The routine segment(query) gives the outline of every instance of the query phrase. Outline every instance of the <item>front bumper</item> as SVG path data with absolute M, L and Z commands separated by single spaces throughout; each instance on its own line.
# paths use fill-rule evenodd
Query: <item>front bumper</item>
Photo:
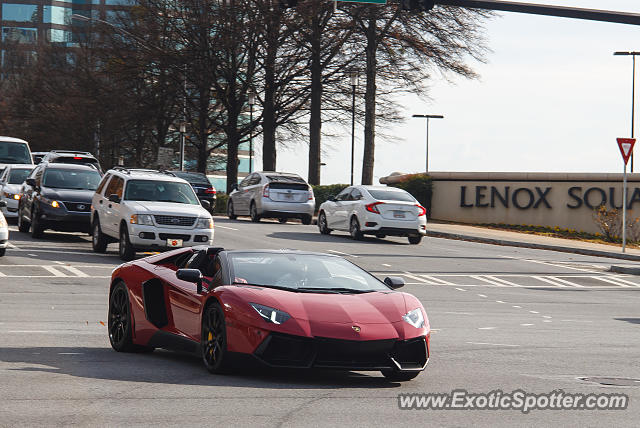
M 39 210 L 40 220 L 44 228 L 58 231 L 75 232 L 89 232 L 90 228 L 90 212 L 71 212 L 62 207 L 54 208 L 46 204 L 42 203 Z
M 3 196 L 0 199 L 0 200 L 5 201 L 7 205 L 6 207 L 2 208 L 2 213 L 4 214 L 5 218 L 17 218 L 18 214 L 18 207 L 19 201 L 12 198 L 7 198 Z
M 400 371 L 423 371 L 429 361 L 429 342 L 427 336 L 421 336 L 407 340 L 390 339 L 382 340 L 357 341 L 323 338 L 309 338 L 279 333 L 271 333 L 257 348 L 253 355 L 264 364 L 274 367 L 305 368 L 322 368 L 356 370 L 377 370 L 392 369 Z
M 7 248 L 9 243 L 8 239 L 9 237 L 9 233 L 8 228 L 0 228 L 0 248 Z
M 128 224 L 129 240 L 134 247 L 138 249 L 156 249 L 175 248 L 167 245 L 167 239 L 181 239 L 183 242 L 183 247 L 190 247 L 200 245 L 212 245 L 214 237 L 214 229 L 164 228 L 153 226 Z
M 261 203 L 261 215 L 264 217 L 293 217 L 312 216 L 315 209 L 315 201 L 311 200 L 306 202 L 276 202 L 264 197 L 263 196 Z

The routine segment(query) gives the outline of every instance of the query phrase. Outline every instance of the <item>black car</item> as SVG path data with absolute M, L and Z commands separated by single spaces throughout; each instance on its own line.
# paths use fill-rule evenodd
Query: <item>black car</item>
M 31 227 L 32 237 L 41 237 L 45 229 L 74 232 L 89 232 L 91 207 L 91 201 L 102 175 L 93 166 L 43 162 L 37 166 L 22 185 L 21 194 L 18 210 L 18 227 L 20 232 L 28 232 Z
M 86 165 L 91 165 L 97 169 L 102 174 L 102 170 L 98 159 L 89 152 L 64 150 L 52 150 L 44 155 L 41 160 L 41 162 L 73 164 Z
M 216 189 L 210 182 L 205 174 L 196 172 L 169 171 L 174 175 L 185 180 L 190 183 L 200 201 L 205 200 L 209 202 L 210 206 L 210 211 L 212 214 L 216 203 Z

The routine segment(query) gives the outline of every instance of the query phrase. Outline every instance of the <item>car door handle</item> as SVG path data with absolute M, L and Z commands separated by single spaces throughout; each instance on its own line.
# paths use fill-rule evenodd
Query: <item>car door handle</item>
M 102 199 L 101 201 L 100 199 L 99 204 L 101 204 L 102 206 L 103 202 Z

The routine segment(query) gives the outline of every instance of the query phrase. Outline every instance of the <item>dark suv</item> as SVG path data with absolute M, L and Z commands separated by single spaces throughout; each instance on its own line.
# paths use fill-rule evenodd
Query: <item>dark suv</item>
M 44 155 L 41 160 L 41 162 L 57 163 L 86 165 L 93 165 L 99 172 L 103 173 L 98 160 L 90 152 L 62 150 L 52 150 Z
M 217 200 L 216 190 L 210 182 L 205 174 L 197 172 L 169 171 L 174 175 L 187 181 L 191 185 L 200 201 L 207 200 L 210 205 L 210 211 L 212 214 Z
M 89 232 L 92 197 L 101 179 L 101 175 L 94 166 L 43 162 L 34 168 L 32 172 L 23 184 L 18 209 L 18 227 L 20 232 L 28 232 L 30 228 L 33 237 L 41 237 L 45 229 L 74 232 Z

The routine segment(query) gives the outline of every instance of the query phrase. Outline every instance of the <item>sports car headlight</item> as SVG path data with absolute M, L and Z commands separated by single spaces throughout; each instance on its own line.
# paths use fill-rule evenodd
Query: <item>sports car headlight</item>
M 130 223 L 133 224 L 148 225 L 152 226 L 154 225 L 153 220 L 151 215 L 145 214 L 135 214 L 131 215 Z
M 420 308 L 416 308 L 406 314 L 402 317 L 404 321 L 416 328 L 424 328 L 424 317 L 422 312 Z
M 195 227 L 198 229 L 213 229 L 213 219 L 210 217 L 206 217 L 204 218 L 198 218 Z
M 266 306 L 255 303 L 249 303 L 258 313 L 264 320 L 270 323 L 277 324 L 282 324 L 290 318 L 289 314 L 283 311 Z

